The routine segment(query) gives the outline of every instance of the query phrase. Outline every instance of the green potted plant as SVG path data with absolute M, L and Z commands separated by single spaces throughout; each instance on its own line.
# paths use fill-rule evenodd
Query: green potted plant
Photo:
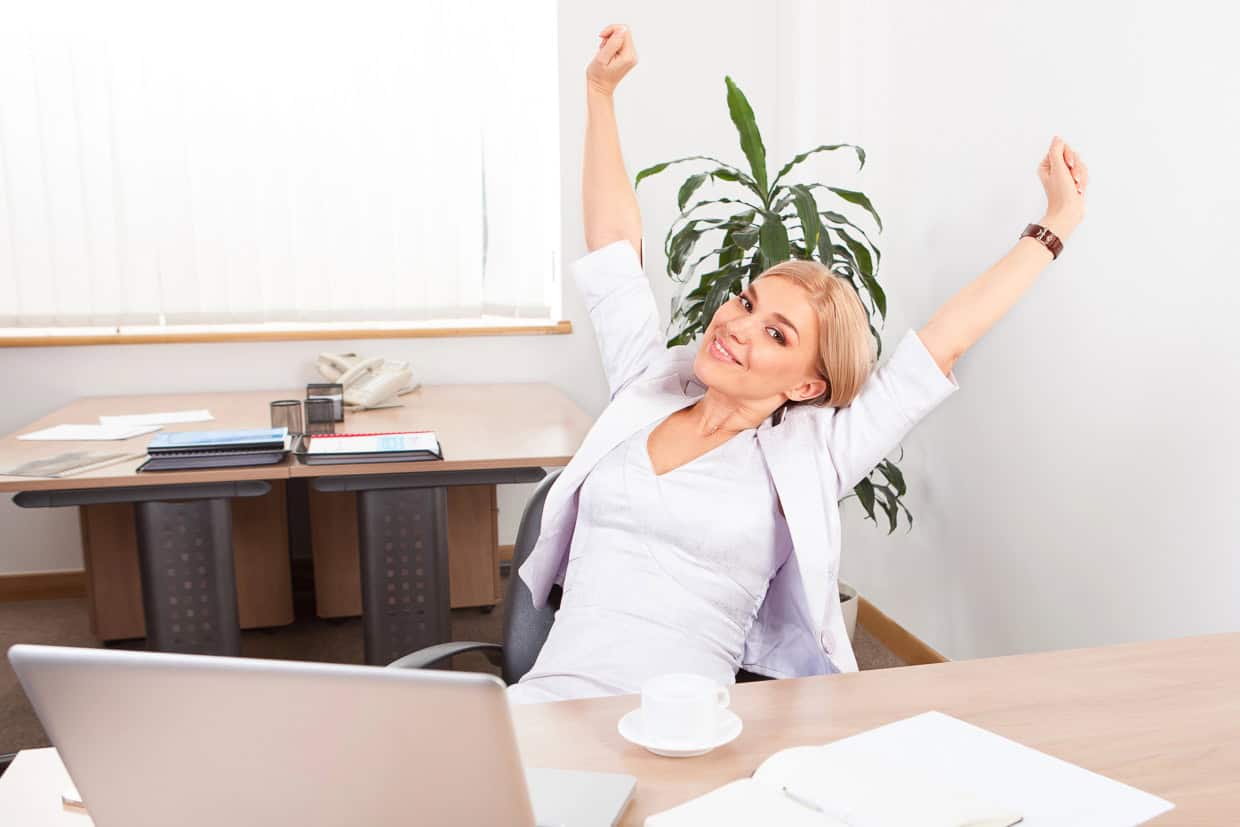
M 687 177 L 677 191 L 679 213 L 664 238 L 668 277 L 682 286 L 671 316 L 668 347 L 689 343 L 704 330 L 718 308 L 769 266 L 793 258 L 817 260 L 851 284 L 868 312 L 878 356 L 883 352 L 880 330 L 886 318 L 887 299 L 877 277 L 882 254 L 868 233 L 841 212 L 825 209 L 818 202 L 819 194 L 844 202 L 839 208 L 861 208 L 882 232 L 882 220 L 865 193 L 814 182 L 791 182 L 788 174 L 813 154 L 845 149 L 854 151 L 862 170 L 866 159 L 864 148 L 850 144 L 824 144 L 794 156 L 769 179 L 765 148 L 751 107 L 745 95 L 731 78 L 726 76 L 727 106 L 747 162 L 747 170 L 709 156 L 690 156 L 649 166 L 638 173 L 634 186 L 676 164 L 693 163 L 700 169 Z M 868 518 L 877 524 L 876 505 L 885 512 L 890 533 L 896 529 L 900 510 L 905 513 L 911 531 L 913 517 L 901 499 L 907 492 L 903 475 L 895 462 L 884 459 L 853 490 Z M 856 591 L 841 582 L 840 590 L 850 637 L 855 633 Z M 728 187 L 728 195 L 699 196 L 699 191 L 708 184 Z

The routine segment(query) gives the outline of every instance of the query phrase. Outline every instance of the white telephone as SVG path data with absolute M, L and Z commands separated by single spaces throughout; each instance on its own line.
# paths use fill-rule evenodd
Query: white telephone
M 397 396 L 418 388 L 418 383 L 413 381 L 410 365 L 406 362 L 388 360 L 381 357 L 368 359 L 355 353 L 320 353 L 316 365 L 319 372 L 325 379 L 343 386 L 343 401 L 346 406 L 355 409 L 393 407 L 401 404 Z

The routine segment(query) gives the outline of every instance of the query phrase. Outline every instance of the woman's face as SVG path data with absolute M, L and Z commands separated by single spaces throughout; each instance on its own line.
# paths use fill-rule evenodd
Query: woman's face
M 720 307 L 706 329 L 694 361 L 694 371 L 701 382 L 711 388 L 756 407 L 769 407 L 772 411 L 789 398 L 796 401 L 816 397 L 828 387 L 817 371 L 819 331 L 817 315 L 810 305 L 807 292 L 799 285 L 776 274 L 754 281 L 747 289 Z

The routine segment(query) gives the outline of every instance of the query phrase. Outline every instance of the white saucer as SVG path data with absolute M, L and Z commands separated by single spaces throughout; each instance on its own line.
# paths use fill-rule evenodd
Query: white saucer
M 618 730 L 622 737 L 630 742 L 643 747 L 657 755 L 668 757 L 693 757 L 705 754 L 734 740 L 742 732 L 743 724 L 738 715 L 728 709 L 721 710 L 720 722 L 714 735 L 710 740 L 695 743 L 664 739 L 648 739 L 644 737 L 642 722 L 642 709 L 638 707 L 625 715 L 618 721 Z

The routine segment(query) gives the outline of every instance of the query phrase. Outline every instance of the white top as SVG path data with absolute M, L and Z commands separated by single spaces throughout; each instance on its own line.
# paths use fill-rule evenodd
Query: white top
M 923 419 L 959 387 L 951 373 L 945 374 L 916 332 L 910 328 L 847 407 L 798 405 L 790 408 L 778 424 L 769 419 L 757 428 L 756 439 L 782 507 L 793 546 L 792 556 L 774 575 L 747 639 L 742 664 L 749 671 L 777 678 L 857 671 L 837 590 L 842 530 L 839 502 Z M 594 328 L 611 398 L 572 458 L 546 493 L 537 542 L 517 572 L 528 587 L 535 608 L 543 607 L 554 584 L 564 582 L 576 524 L 580 487 L 602 458 L 622 441 L 685 405 L 688 387 L 694 380 L 695 344 L 668 347 L 657 303 L 632 245 L 623 239 L 593 252 L 573 264 L 573 273 Z M 724 520 L 731 516 L 722 510 L 711 519 Z
M 702 674 L 723 685 L 732 683 L 743 658 L 746 638 L 772 578 L 791 552 L 791 540 L 753 428 L 742 432 L 703 455 L 662 475 L 655 475 L 646 445 L 657 420 L 617 445 L 594 468 L 583 483 L 560 609 L 535 665 L 508 693 L 515 703 L 637 692 L 647 678 L 674 671 Z

